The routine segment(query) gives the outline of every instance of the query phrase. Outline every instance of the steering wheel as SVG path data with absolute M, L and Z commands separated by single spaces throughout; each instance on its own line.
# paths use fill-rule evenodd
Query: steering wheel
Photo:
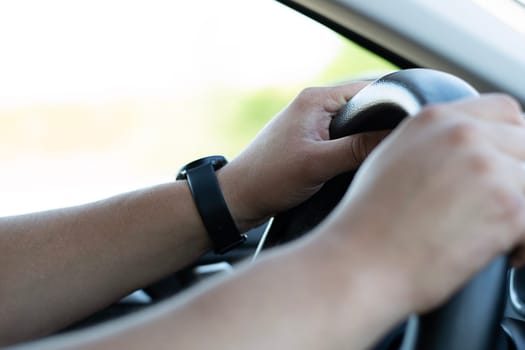
M 502 318 L 505 300 L 507 261 L 506 257 L 498 257 L 468 283 L 445 304 L 433 312 L 417 317 L 417 322 L 410 322 L 404 337 L 402 349 L 447 350 L 493 350 L 499 334 L 499 324 Z M 430 69 L 408 69 L 389 74 L 371 83 L 352 98 L 333 120 L 330 126 L 330 135 L 332 139 L 363 132 L 389 129 L 393 129 L 406 117 L 414 117 L 425 105 L 447 102 L 463 98 L 477 96 L 477 91 L 464 81 L 450 74 Z M 303 204 L 275 217 L 260 246 L 266 248 L 281 244 L 297 238 L 313 228 L 334 208 L 346 191 L 355 173 L 346 173 L 327 182 L 320 191 Z M 390 297 L 385 293 L 384 298 Z

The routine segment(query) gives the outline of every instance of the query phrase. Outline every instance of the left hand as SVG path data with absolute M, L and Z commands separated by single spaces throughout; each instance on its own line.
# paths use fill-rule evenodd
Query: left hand
M 371 151 L 388 132 L 363 133 L 334 140 L 329 140 L 329 126 L 332 119 L 351 97 L 367 84 L 363 82 L 332 87 L 308 88 L 302 91 L 287 107 L 274 117 L 241 154 L 219 172 L 219 180 L 230 209 L 240 228 L 245 229 L 255 225 L 278 212 L 294 207 L 307 199 L 319 190 L 326 181 L 339 174 L 357 168 Z

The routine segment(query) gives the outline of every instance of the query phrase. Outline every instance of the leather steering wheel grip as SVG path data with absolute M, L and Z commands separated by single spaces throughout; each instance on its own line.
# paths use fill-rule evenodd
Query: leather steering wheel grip
M 330 126 L 330 137 L 334 139 L 361 132 L 391 129 L 395 128 L 406 116 L 416 115 L 425 105 L 454 101 L 462 98 L 478 96 L 478 92 L 471 86 L 462 80 L 452 75 L 439 71 L 427 69 L 408 69 L 395 72 L 378 79 L 362 90 L 352 98 L 334 118 Z
M 416 332 L 407 332 L 402 349 L 441 350 L 492 350 L 495 345 L 504 308 L 506 272 L 508 266 L 506 257 L 501 257 L 496 259 L 465 286 L 443 306 L 428 314 L 420 316 Z M 418 113 L 423 107 L 430 104 L 448 102 L 478 95 L 477 91 L 464 81 L 450 74 L 430 69 L 408 69 L 389 74 L 371 83 L 352 98 L 333 120 L 330 126 L 330 135 L 332 139 L 363 132 L 389 129 L 393 129 L 406 117 L 411 117 Z M 307 232 L 319 223 L 337 204 L 346 191 L 353 177 L 353 173 L 346 173 L 327 182 L 320 191 L 303 204 L 275 217 L 262 245 L 266 248 L 289 241 Z M 390 297 L 385 293 L 384 298 Z

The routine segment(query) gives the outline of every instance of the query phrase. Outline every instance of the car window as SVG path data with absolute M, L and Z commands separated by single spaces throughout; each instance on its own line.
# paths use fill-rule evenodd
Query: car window
M 10 215 L 83 203 L 135 188 L 172 180 L 178 168 L 192 159 L 211 154 L 224 154 L 231 158 L 241 150 L 265 123 L 304 87 L 339 83 L 347 80 L 376 76 L 395 67 L 317 23 L 271 0 L 241 0 L 185 2 L 154 0 L 128 2 L 116 0 L 64 1 L 21 0 L 0 3 L 0 112 L 1 163 L 0 180 L 0 215 Z

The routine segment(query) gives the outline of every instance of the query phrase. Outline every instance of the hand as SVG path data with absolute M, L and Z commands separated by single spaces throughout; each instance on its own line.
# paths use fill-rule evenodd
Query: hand
M 327 256 L 337 256 L 342 266 L 359 262 L 368 276 L 378 276 L 375 290 L 389 290 L 392 296 L 389 303 L 400 309 L 402 316 L 412 312 L 425 312 L 443 302 L 469 278 L 495 257 L 525 242 L 525 171 L 522 164 L 525 159 L 525 127 L 518 104 L 510 98 L 500 95 L 488 95 L 478 98 L 427 108 L 416 117 L 402 123 L 368 158 L 359 171 L 343 201 L 322 226 L 316 240 L 317 248 L 327 247 Z
M 386 131 L 351 136 L 335 140 L 329 140 L 329 126 L 332 119 L 353 95 L 367 84 L 362 82 L 334 87 L 318 88 L 308 88 L 303 91 L 261 131 L 254 141 L 236 158 L 220 171 L 219 178 L 230 209 L 237 221 L 250 222 L 247 226 L 251 226 L 279 212 L 296 206 L 317 192 L 326 181 L 340 173 L 357 168 L 372 149 L 386 135 Z

